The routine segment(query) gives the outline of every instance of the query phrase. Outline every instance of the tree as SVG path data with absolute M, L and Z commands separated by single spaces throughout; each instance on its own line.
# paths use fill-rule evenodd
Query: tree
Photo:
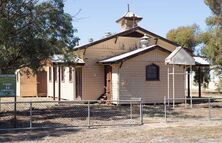
M 222 0 L 206 0 L 204 1 L 206 5 L 208 5 L 210 9 L 211 9 L 213 13 L 217 15 L 221 15 L 222 13 Z
M 175 29 L 170 30 L 167 34 L 167 38 L 177 43 L 183 47 L 192 49 L 193 53 L 195 51 L 195 47 L 200 44 L 199 35 L 200 33 L 199 26 L 198 26 L 195 24 L 194 24 L 190 26 L 182 26 Z M 199 77 L 196 75 L 200 75 L 196 73 L 195 80 L 193 81 L 197 82 Z M 205 82 L 209 82 L 207 81 L 202 81 L 202 83 Z M 195 71 L 199 69 L 194 69 Z M 205 75 L 203 72 L 202 75 Z M 206 86 L 206 83 L 205 84 Z
M 198 26 L 195 24 L 194 24 L 190 26 L 182 26 L 175 29 L 170 30 L 167 34 L 167 38 L 177 43 L 183 47 L 191 49 L 194 55 L 195 50 L 195 47 L 199 45 L 201 42 L 199 38 L 200 33 L 199 26 Z M 205 89 L 208 85 L 210 80 L 209 72 L 209 68 L 205 67 L 205 68 L 196 67 L 192 70 L 195 72 L 194 79 L 194 83 L 197 84 L 200 82 L 201 86 L 205 87 Z M 198 95 L 201 96 L 201 94 Z
M 213 65 L 215 65 L 218 76 L 220 78 L 220 82 L 218 84 L 218 89 L 222 89 L 222 66 L 222 24 L 222 0 L 205 0 L 205 4 L 208 5 L 212 12 L 212 15 L 206 18 L 206 23 L 208 26 L 208 30 L 205 32 L 201 33 L 200 38 L 201 40 L 204 44 L 204 46 L 202 50 L 203 55 L 205 55 L 210 60 Z
M 210 67 L 206 66 L 207 67 L 200 67 L 202 68 L 198 67 L 194 67 L 193 70 L 195 72 L 194 77 L 194 84 L 198 85 L 199 81 L 200 78 L 200 82 L 201 86 L 204 86 L 202 87 L 207 88 L 209 84 L 210 80 L 210 75 L 209 70 L 210 72 Z
M 69 52 L 75 45 L 78 40 L 78 38 L 74 36 L 75 30 L 72 25 L 72 17 L 63 11 L 64 5 L 63 0 L 49 0 L 41 2 L 37 0 L 0 0 L 0 66 L 0 72 L 4 73 L 25 67 L 31 68 L 34 72 L 39 70 L 43 66 L 50 56 L 57 53 L 61 54 Z
M 175 29 L 170 30 L 167 34 L 167 39 L 171 40 L 177 43 L 183 47 L 189 48 L 193 50 L 194 52 L 194 49 L 199 43 L 198 37 L 199 33 L 199 26 L 195 24 L 194 24 L 190 26 L 182 26 Z
M 202 33 L 201 35 L 201 39 L 204 44 L 203 53 L 206 56 L 210 59 L 213 64 L 218 65 L 222 68 L 222 53 L 221 55 L 222 49 L 222 1 L 220 0 L 205 0 L 205 3 L 209 6 L 213 13 L 212 12 L 212 16 L 208 17 L 206 20 L 206 22 L 208 26 L 208 31 Z

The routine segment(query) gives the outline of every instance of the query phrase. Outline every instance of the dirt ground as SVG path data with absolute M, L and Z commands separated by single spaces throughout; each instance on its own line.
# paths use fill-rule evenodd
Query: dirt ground
M 152 123 L 150 124 L 146 123 L 141 126 L 130 126 L 122 127 L 124 126 L 108 127 L 95 127 L 90 129 L 84 128 L 57 129 L 49 129 L 18 131 L 0 131 L 0 142 L 22 142 L 27 143 L 31 142 L 36 143 L 71 143 L 69 142 L 78 143 L 122 143 L 126 142 L 131 143 L 184 143 L 218 143 L 222 142 L 222 121 L 187 122 L 183 121 L 184 122 L 160 123 Z
M 71 128 L 58 128 L 48 129 L 28 130 L 0 131 L 0 142 L 6 142 L 43 143 L 71 143 L 69 142 L 78 143 L 126 143 L 170 143 L 222 143 L 222 101 L 211 103 L 216 107 L 211 109 L 212 118 L 220 118 L 220 120 L 208 120 L 208 108 L 207 103 L 195 104 L 192 109 L 184 108 L 183 104 L 176 106 L 176 109 L 172 110 L 168 109 L 168 115 L 167 122 L 165 122 L 164 118 L 163 105 L 152 105 L 144 106 L 144 125 L 139 126 L 129 126 L 131 125 L 123 126 L 95 126 L 89 129 L 85 127 Z

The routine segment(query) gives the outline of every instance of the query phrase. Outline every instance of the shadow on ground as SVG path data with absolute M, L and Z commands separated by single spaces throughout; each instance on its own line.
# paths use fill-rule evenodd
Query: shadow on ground
M 4 131 L 0 131 L 0 142 L 10 142 L 27 141 L 34 141 L 38 140 L 40 141 L 45 139 L 43 138 L 50 137 L 59 137 L 64 135 L 76 133 L 76 132 L 80 131 L 80 129 L 76 129 L 72 128 L 69 129 L 55 128 L 48 129 L 50 128 L 46 129 L 42 129 L 28 130 L 18 130 Z
M 51 104 L 39 104 L 35 103 L 32 107 L 32 113 L 30 117 L 30 109 L 25 106 L 18 106 L 16 114 L 16 124 L 14 118 L 14 114 L 13 110 L 8 110 L 8 108 L 6 105 L 5 109 L 0 112 L 0 129 L 14 128 L 14 123 L 17 128 L 26 128 L 30 127 L 30 121 L 32 121 L 32 127 L 55 127 L 78 126 L 88 126 L 88 108 L 87 104 L 77 104 L 79 105 L 71 104 L 55 104 L 57 105 Z M 136 120 L 139 119 L 139 107 L 140 106 L 136 105 L 132 107 L 132 114 L 129 106 L 125 106 L 105 105 L 94 104 L 90 106 L 90 120 L 98 123 L 96 124 L 108 124 L 104 122 L 109 122 L 112 124 L 117 124 L 112 121 L 118 121 L 118 123 L 125 124 L 129 123 L 124 121 L 131 118 Z

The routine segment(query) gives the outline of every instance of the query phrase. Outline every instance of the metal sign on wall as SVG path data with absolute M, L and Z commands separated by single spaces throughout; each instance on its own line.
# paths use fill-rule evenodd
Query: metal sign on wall
M 0 75 L 0 97 L 12 97 L 16 96 L 16 76 L 12 74 L 8 75 Z

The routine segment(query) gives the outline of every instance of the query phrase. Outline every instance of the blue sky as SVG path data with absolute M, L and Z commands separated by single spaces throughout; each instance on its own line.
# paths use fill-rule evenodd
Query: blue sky
M 87 43 L 88 39 L 92 38 L 95 40 L 102 38 L 106 32 L 120 32 L 120 27 L 115 21 L 122 16 L 127 10 L 127 4 L 130 4 L 130 10 L 138 15 L 143 17 L 143 20 L 138 25 L 142 27 L 161 36 L 165 37 L 167 32 L 171 29 L 180 26 L 184 26 L 191 25 L 194 23 L 198 24 L 202 30 L 206 30 L 205 18 L 211 14 L 211 12 L 208 7 L 204 4 L 204 0 L 65 0 L 65 11 L 73 16 L 81 9 L 81 11 L 73 21 L 73 25 L 79 32 L 75 34 L 81 39 L 79 44 Z

